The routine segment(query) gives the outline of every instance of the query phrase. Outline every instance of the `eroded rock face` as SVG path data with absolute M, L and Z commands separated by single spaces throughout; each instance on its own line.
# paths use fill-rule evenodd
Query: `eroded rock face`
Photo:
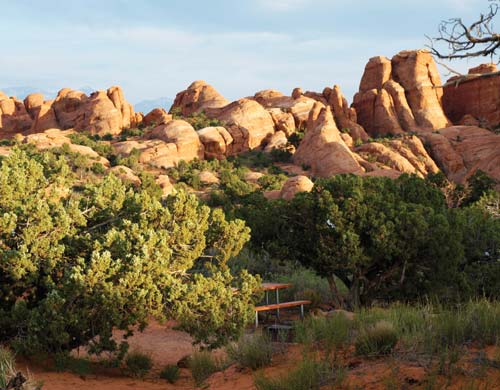
M 195 113 L 199 113 L 208 109 L 221 108 L 229 104 L 229 101 L 226 99 L 217 91 L 212 86 L 201 80 L 194 82 L 185 90 L 178 93 L 172 106 L 170 112 L 179 110 L 183 116 L 189 116 Z
M 425 134 L 424 139 L 430 150 L 432 157 L 444 172 L 449 179 L 459 183 L 463 183 L 478 169 L 480 169 L 496 180 L 500 180 L 500 136 L 488 130 L 473 126 L 454 126 L 438 130 L 438 131 L 431 134 Z
M 302 192 L 310 192 L 315 184 L 306 176 L 299 176 L 291 177 L 285 182 L 280 192 L 280 197 L 285 200 L 289 201 L 293 199 L 297 193 Z
M 294 155 L 293 159 L 296 164 L 309 166 L 311 168 L 313 175 L 320 177 L 327 177 L 341 173 L 355 173 L 360 174 L 364 171 L 349 148 L 347 146 L 342 138 L 333 118 L 330 107 L 324 108 L 322 104 L 317 102 L 311 112 L 311 116 L 305 136 Z M 313 119 L 318 111 L 317 119 Z
M 422 50 L 417 51 L 403 51 L 396 55 L 390 60 L 384 57 L 372 57 L 365 68 L 359 91 L 354 98 L 353 104 L 358 116 L 358 123 L 362 125 L 371 136 L 388 135 L 394 135 L 409 131 L 426 132 L 451 125 L 441 106 L 442 95 L 441 82 L 435 63 L 429 52 Z
M 10 137 L 17 133 L 21 133 L 30 129 L 32 124 L 32 119 L 23 102 L 13 97 L 9 98 L 4 94 L 0 94 L 0 137 Z
M 226 157 L 230 148 L 230 147 L 233 142 L 233 138 L 229 132 L 223 127 L 208 127 L 197 131 L 200 140 L 204 146 L 205 159 L 215 158 L 218 159 L 222 159 Z
M 269 112 L 260 104 L 253 100 L 247 99 L 240 99 L 217 111 L 215 117 L 224 123 L 226 129 L 231 135 L 233 141 L 229 146 L 229 155 L 235 154 L 260 147 L 266 139 L 274 133 L 274 122 Z
M 0 94 L 0 134 L 4 136 L 17 133 L 31 134 L 42 132 L 48 129 L 56 128 L 63 129 L 74 129 L 78 131 L 87 131 L 93 134 L 119 134 L 122 129 L 137 126 L 137 118 L 131 105 L 124 99 L 123 92 L 120 87 L 112 87 L 105 91 L 96 91 L 88 97 L 83 93 L 66 88 L 60 91 L 55 101 L 44 101 L 43 95 L 39 94 L 28 95 L 23 102 L 13 98 L 7 98 L 4 94 Z
M 495 128 L 500 125 L 500 74 L 495 64 L 485 64 L 469 70 L 469 74 L 474 75 L 461 80 L 454 78 L 450 79 L 444 87 L 443 104 L 444 109 L 449 118 L 456 124 L 462 123 L 466 123 L 464 117 L 468 116 L 474 118 L 479 123 L 486 127 Z

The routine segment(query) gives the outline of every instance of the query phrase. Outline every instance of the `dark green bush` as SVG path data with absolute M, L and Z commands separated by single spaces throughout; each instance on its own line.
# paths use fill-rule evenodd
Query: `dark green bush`
M 179 369 L 177 365 L 168 365 L 164 367 L 160 373 L 160 378 L 167 380 L 168 382 L 172 384 L 176 382 L 178 380 L 180 373 Z

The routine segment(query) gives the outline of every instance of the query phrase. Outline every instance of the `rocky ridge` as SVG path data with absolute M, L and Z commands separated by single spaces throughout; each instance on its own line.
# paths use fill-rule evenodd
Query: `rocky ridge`
M 45 100 L 42 94 L 29 94 L 23 101 L 0 92 L 0 138 L 20 138 L 41 148 L 58 147 L 66 143 L 72 150 L 99 160 L 106 167 L 111 166 L 103 156 L 93 155 L 90 148 L 72 143 L 66 132 L 83 132 L 112 138 L 111 147 L 117 155 L 125 157 L 136 153 L 140 164 L 162 170 L 177 166 L 179 162 L 213 158 L 220 159 L 257 149 L 270 153 L 278 149 L 293 154 L 292 163 L 307 168 L 310 176 L 325 177 L 342 173 L 396 177 L 405 172 L 423 177 L 440 169 L 452 180 L 463 184 L 478 168 L 500 181 L 499 135 L 479 125 L 495 128 L 500 122 L 499 73 L 494 66 L 487 65 L 471 70 L 471 75 L 463 79 L 451 79 L 443 86 L 432 56 L 425 50 L 400 52 L 391 59 L 380 57 L 371 58 L 365 68 L 358 92 L 350 106 L 337 85 L 316 93 L 295 88 L 289 96 L 275 90 L 263 90 L 249 97 L 230 102 L 205 81 L 194 81 L 187 89 L 178 93 L 170 112 L 158 108 L 145 115 L 135 112 L 118 86 L 87 95 L 78 91 L 63 88 L 54 100 Z M 218 125 L 196 128 L 189 118 L 198 115 L 204 115 Z M 138 182 L 127 169 L 112 167 L 110 171 L 132 182 Z M 145 129 L 143 136 L 120 137 L 123 131 L 137 127 Z M 292 137 L 299 138 L 303 137 L 298 147 L 293 146 Z M 2 147 L 2 155 L 8 154 L 8 148 Z

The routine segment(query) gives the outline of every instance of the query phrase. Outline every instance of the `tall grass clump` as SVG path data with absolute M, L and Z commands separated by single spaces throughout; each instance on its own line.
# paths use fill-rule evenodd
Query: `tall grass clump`
M 201 386 L 207 378 L 214 373 L 220 370 L 221 365 L 219 361 L 208 351 L 197 351 L 190 357 L 189 362 L 189 366 L 191 370 L 193 378 L 197 386 Z
M 296 341 L 307 345 L 318 344 L 324 347 L 328 350 L 336 350 L 344 346 L 350 342 L 352 333 L 353 321 L 341 313 L 337 313 L 328 317 L 310 317 L 303 321 L 296 323 L 295 329 Z
M 7 349 L 1 346 L 0 347 L 0 389 L 8 389 L 31 390 L 37 390 L 41 389 L 41 385 L 33 382 L 31 378 L 24 375 L 16 369 L 14 355 Z
M 171 384 L 175 383 L 178 379 L 180 375 L 180 373 L 179 369 L 177 365 L 168 365 L 164 367 L 160 373 L 160 378 L 167 380 Z
M 330 378 L 331 374 L 329 369 L 324 363 L 318 362 L 309 358 L 304 358 L 297 368 L 292 371 L 287 375 L 276 378 L 268 378 L 261 374 L 256 376 L 254 380 L 254 383 L 257 390 L 314 390 L 319 389 Z
M 373 356 L 386 355 L 392 352 L 398 341 L 398 335 L 394 327 L 389 321 L 382 320 L 372 325 L 366 326 L 360 330 L 355 342 L 356 355 Z
M 240 338 L 238 342 L 230 344 L 227 348 L 228 356 L 242 367 L 246 367 L 254 370 L 268 365 L 271 363 L 273 352 L 272 344 L 269 338 L 263 334 L 258 333 L 250 335 L 245 335 Z
M 152 358 L 148 355 L 139 351 L 135 351 L 128 354 L 125 360 L 126 370 L 132 377 L 142 378 L 152 369 L 153 365 Z

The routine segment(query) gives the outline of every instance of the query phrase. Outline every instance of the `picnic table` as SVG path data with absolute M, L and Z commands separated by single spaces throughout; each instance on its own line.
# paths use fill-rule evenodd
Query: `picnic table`
M 302 319 L 304 316 L 304 305 L 310 304 L 312 302 L 307 300 L 302 300 L 289 302 L 285 302 L 281 303 L 279 297 L 279 291 L 283 289 L 289 288 L 294 285 L 290 283 L 271 283 L 262 283 L 261 290 L 265 291 L 265 300 L 266 304 L 261 306 L 256 306 L 255 309 L 256 316 L 255 321 L 255 326 L 258 327 L 259 320 L 258 315 L 259 312 L 274 310 L 276 310 L 276 315 L 279 322 L 280 318 L 280 309 L 284 308 L 295 307 L 300 306 L 300 314 Z M 269 291 L 275 291 L 275 303 L 269 303 Z

